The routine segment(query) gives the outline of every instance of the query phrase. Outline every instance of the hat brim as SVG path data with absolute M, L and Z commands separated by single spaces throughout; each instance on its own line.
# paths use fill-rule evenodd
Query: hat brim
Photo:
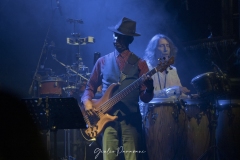
M 116 33 L 118 33 L 122 35 L 131 36 L 141 36 L 139 33 L 129 34 L 130 33 L 126 34 L 121 32 L 116 29 L 114 28 L 116 27 L 108 27 L 108 29 Z

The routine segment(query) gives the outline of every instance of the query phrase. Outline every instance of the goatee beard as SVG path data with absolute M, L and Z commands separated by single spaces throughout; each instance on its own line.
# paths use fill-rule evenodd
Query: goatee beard
M 116 50 L 120 53 L 128 49 L 129 48 L 124 45 L 118 44 L 120 43 L 114 43 L 114 46 Z

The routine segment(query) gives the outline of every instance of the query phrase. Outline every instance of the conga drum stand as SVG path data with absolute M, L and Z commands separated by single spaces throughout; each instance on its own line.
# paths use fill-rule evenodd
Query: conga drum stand
M 209 101 L 208 116 L 209 122 L 210 140 L 208 149 L 197 159 L 200 160 L 218 160 L 220 159 L 220 155 L 226 159 L 226 157 L 223 152 L 220 151 L 217 145 L 216 138 L 216 131 L 218 123 L 218 119 L 217 104 L 218 106 L 217 102 L 212 103 L 210 102 Z M 215 97 L 214 100 L 215 101 L 216 101 Z

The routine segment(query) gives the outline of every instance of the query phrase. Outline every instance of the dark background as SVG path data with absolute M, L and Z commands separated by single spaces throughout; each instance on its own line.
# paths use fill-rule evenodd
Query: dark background
M 113 50 L 112 39 L 112 34 L 106 27 L 115 25 L 124 16 L 137 21 L 137 32 L 141 33 L 141 36 L 136 38 L 130 48 L 135 53 L 142 58 L 145 49 L 151 37 L 158 33 L 162 33 L 168 35 L 175 43 L 179 50 L 174 64 L 177 68 L 183 86 L 188 87 L 194 94 L 195 92 L 190 82 L 193 78 L 198 75 L 212 70 L 211 62 L 216 63 L 224 72 L 228 72 L 232 66 L 236 57 L 234 53 L 239 44 L 239 2 L 235 0 L 145 0 L 59 0 L 59 6 L 56 0 L 23 0 L 19 1 L 9 0 L 0 0 L 0 56 L 0 87 L 16 93 L 22 97 L 32 97 L 28 92 L 42 52 L 45 43 L 48 50 L 43 56 L 48 56 L 44 66 L 51 69 L 57 76 L 66 74 L 66 69 L 52 58 L 50 53 L 56 54 L 58 60 L 67 65 L 72 65 L 76 60 L 76 53 L 80 53 L 83 62 L 89 69 L 90 73 L 94 63 L 94 52 L 100 52 L 102 56 Z M 93 36 L 95 39 L 95 43 L 80 46 L 80 52 L 77 46 L 68 45 L 66 42 L 67 37 L 72 38 L 71 33 L 80 33 L 81 37 Z M 74 28 L 74 24 L 67 21 L 68 18 L 82 20 L 83 24 L 76 23 Z M 208 38 L 211 32 L 213 37 Z M 211 46 L 206 47 L 207 44 Z

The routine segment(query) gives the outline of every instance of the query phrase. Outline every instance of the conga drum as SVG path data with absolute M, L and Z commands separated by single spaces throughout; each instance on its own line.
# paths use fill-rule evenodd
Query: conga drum
M 185 155 L 184 151 L 184 147 L 186 142 L 186 138 L 185 125 L 186 117 L 184 111 L 176 104 L 176 99 L 154 98 L 149 102 L 148 106 L 148 110 L 145 117 L 143 121 L 144 126 L 146 143 L 148 156 L 149 156 L 149 160 L 161 160 L 178 159 L 182 159 Z
M 240 99 L 231 99 L 227 100 L 218 100 L 217 109 L 218 113 L 218 117 L 216 133 L 216 139 L 220 154 L 226 158 L 229 159 L 240 159 Z
M 210 140 L 209 122 L 207 114 L 207 109 L 208 105 L 207 102 L 205 102 L 199 99 L 183 99 L 182 101 L 184 106 L 184 110 L 187 117 L 187 136 L 186 155 L 186 159 L 189 160 L 197 160 L 201 155 L 205 153 L 209 146 Z

